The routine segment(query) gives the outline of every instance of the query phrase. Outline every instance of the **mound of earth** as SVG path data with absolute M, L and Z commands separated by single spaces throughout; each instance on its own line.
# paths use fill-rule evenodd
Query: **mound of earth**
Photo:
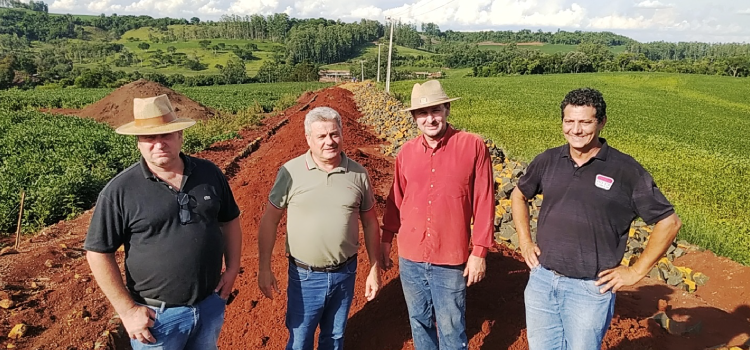
M 78 116 L 91 118 L 108 124 L 115 128 L 127 123 L 133 121 L 133 99 L 157 96 L 163 94 L 167 95 L 177 115 L 197 120 L 207 120 L 218 114 L 215 110 L 205 106 L 171 89 L 160 84 L 143 79 L 140 79 L 117 89 L 102 99 L 77 112 L 71 113 Z

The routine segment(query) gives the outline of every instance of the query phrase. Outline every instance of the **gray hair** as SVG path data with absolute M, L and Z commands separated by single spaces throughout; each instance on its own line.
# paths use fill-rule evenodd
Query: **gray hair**
M 306 114 L 304 122 L 305 134 L 308 135 L 311 133 L 311 127 L 312 123 L 322 121 L 334 121 L 337 125 L 340 131 L 343 131 L 342 126 L 341 117 L 339 113 L 335 110 L 329 107 L 316 107 L 310 111 Z

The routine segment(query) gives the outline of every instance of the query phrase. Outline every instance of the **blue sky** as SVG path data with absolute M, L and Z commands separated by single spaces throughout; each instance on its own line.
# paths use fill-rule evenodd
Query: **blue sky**
M 188 18 L 196 16 L 205 20 L 218 20 L 223 15 L 236 14 L 240 15 L 284 13 L 297 18 L 316 18 L 321 17 L 349 22 L 364 18 L 378 20 L 384 23 L 387 16 L 414 23 L 432 22 L 438 24 L 441 30 L 457 30 L 461 31 L 539 29 L 546 31 L 566 30 L 609 31 L 628 36 L 643 42 L 656 41 L 750 42 L 750 0 L 486 0 L 418 0 L 408 1 L 378 0 L 131 0 L 47 0 L 51 12 L 58 13 L 139 15 L 143 14 L 155 17 L 168 17 Z

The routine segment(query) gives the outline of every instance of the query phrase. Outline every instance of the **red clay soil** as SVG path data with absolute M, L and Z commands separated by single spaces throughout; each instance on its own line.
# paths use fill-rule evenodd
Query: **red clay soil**
M 197 102 L 160 84 L 143 79 L 141 79 L 125 85 L 115 90 L 104 98 L 80 110 L 70 109 L 50 109 L 45 111 L 52 113 L 74 115 L 90 118 L 106 123 L 115 128 L 127 123 L 133 121 L 133 98 L 151 97 L 164 94 L 168 96 L 176 114 L 181 117 L 185 117 L 197 120 L 203 120 L 211 118 L 216 115 L 216 111 Z
M 230 183 L 242 211 L 241 221 L 244 236 L 241 274 L 236 283 L 237 297 L 228 308 L 220 342 L 220 349 L 283 349 L 287 338 L 284 320 L 286 301 L 287 260 L 284 256 L 285 219 L 280 227 L 273 257 L 273 270 L 283 291 L 272 300 L 264 298 L 257 287 L 257 227 L 278 168 L 286 161 L 301 154 L 307 149 L 303 129 L 304 114 L 312 107 L 329 106 L 337 109 L 343 116 L 345 153 L 368 169 L 373 180 L 380 215 L 392 177 L 393 159 L 382 156 L 377 150 L 381 143 L 367 128 L 356 122 L 359 114 L 349 92 L 339 88 L 330 88 L 300 100 L 316 99 L 300 112 L 303 102 L 287 110 L 283 115 L 248 133 L 242 142 L 226 142 L 200 154 L 218 164 L 235 157 L 245 144 L 257 137 L 263 138 L 258 149 L 232 166 L 237 170 L 230 174 Z M 19 349 L 92 349 L 98 341 L 112 349 L 113 342 L 101 333 L 116 328 L 109 321 L 114 313 L 91 277 L 84 258 L 79 255 L 90 216 L 89 212 L 74 220 L 59 223 L 24 241 L 21 254 L 0 256 L 0 300 L 4 291 L 9 293 L 17 305 L 11 310 L 0 309 L 0 347 L 13 342 Z M 695 293 L 689 294 L 647 278 L 633 287 L 619 293 L 612 326 L 606 337 L 603 349 L 703 349 L 726 343 L 738 345 L 748 340 L 750 329 L 750 269 L 707 252 L 693 252 L 676 262 L 707 274 L 712 279 Z M 503 247 L 495 247 L 487 257 L 488 274 L 485 280 L 469 288 L 467 294 L 467 328 L 471 349 L 527 349 L 522 291 L 528 278 L 528 269 L 519 256 Z M 368 303 L 364 299 L 365 254 L 361 254 L 355 296 L 346 333 L 346 348 L 357 350 L 413 350 L 406 308 L 401 290 L 397 266 L 383 275 L 383 287 L 375 300 Z M 647 318 L 656 313 L 659 300 L 668 300 L 667 314 L 674 319 L 692 324 L 701 321 L 702 329 L 698 334 L 672 335 Z M 19 340 L 10 340 L 6 336 L 14 324 L 22 321 L 31 327 L 29 333 Z M 287 117 L 289 122 L 271 135 L 267 129 Z M 397 262 L 396 247 L 391 257 Z

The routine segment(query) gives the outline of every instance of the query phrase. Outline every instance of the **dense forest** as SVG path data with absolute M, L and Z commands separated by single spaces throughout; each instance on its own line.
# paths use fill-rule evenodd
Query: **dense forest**
M 296 19 L 282 13 L 265 16 L 257 14 L 223 16 L 217 21 L 203 21 L 196 17 L 186 19 L 112 15 L 86 16 L 49 14 L 47 4 L 41 1 L 0 0 L 0 89 L 14 86 L 27 87 L 49 84 L 84 87 L 117 86 L 142 77 L 166 84 L 203 85 L 235 83 L 316 80 L 321 65 L 350 61 L 352 74 L 374 76 L 377 69 L 377 54 L 363 49 L 373 43 L 387 43 L 391 24 L 370 20 L 348 23 L 327 19 Z M 409 69 L 437 70 L 445 68 L 471 68 L 472 76 L 481 77 L 515 74 L 537 74 L 630 71 L 644 71 L 723 75 L 738 77 L 750 77 L 750 44 L 682 42 L 676 43 L 661 42 L 641 43 L 627 37 L 609 32 L 560 31 L 546 32 L 539 30 L 462 32 L 442 31 L 435 23 L 423 23 L 419 29 L 414 23 L 393 23 L 394 44 L 414 50 L 406 54 L 393 51 L 392 78 L 403 79 L 413 77 Z M 224 55 L 224 61 L 211 65 L 213 74 L 200 74 L 209 67 L 202 56 L 185 48 L 196 42 L 202 51 Z M 575 45 L 573 51 L 547 53 L 526 47 L 520 48 L 519 43 Z M 132 38 L 126 32 L 148 27 L 148 38 Z M 247 76 L 246 65 L 257 61 L 256 76 Z M 149 67 L 150 73 L 139 73 L 140 67 Z M 262 43 L 270 43 L 263 51 L 257 47 Z M 381 59 L 381 71 L 385 71 L 386 61 Z M 482 46 L 489 43 L 496 46 L 492 49 Z M 169 71 L 168 75 L 154 70 Z M 614 47 L 623 48 L 614 53 Z

